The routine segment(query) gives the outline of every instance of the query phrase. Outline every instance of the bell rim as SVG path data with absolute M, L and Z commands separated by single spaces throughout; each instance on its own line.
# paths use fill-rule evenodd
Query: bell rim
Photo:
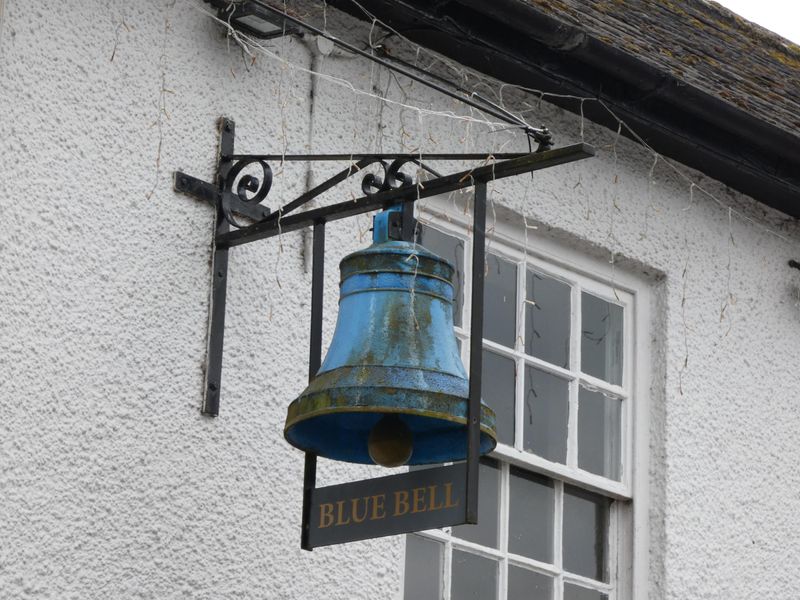
M 367 406 L 352 406 L 326 407 L 304 413 L 291 417 L 291 413 L 300 411 L 298 407 L 306 401 L 310 401 L 313 396 L 304 396 L 294 400 L 289 406 L 284 429 L 284 436 L 289 443 L 294 445 L 288 435 L 290 429 L 303 421 L 320 416 L 330 414 L 353 413 L 402 414 L 432 418 L 467 426 L 467 417 L 457 417 L 433 410 L 415 409 L 416 410 L 388 407 L 381 407 L 373 405 Z M 490 422 L 496 422 L 496 415 L 490 407 L 481 402 L 481 414 L 480 431 L 490 437 L 494 442 L 494 447 L 498 444 L 496 428 L 483 424 L 485 414 Z M 460 398 L 458 399 L 466 402 L 466 399 Z
M 449 304 L 453 304 L 453 299 L 431 292 L 414 288 L 390 287 L 376 287 L 372 288 L 361 289 L 340 294 L 339 303 L 340 305 L 344 298 L 350 297 L 359 294 L 378 292 L 394 292 L 407 293 L 417 295 L 422 295 L 435 298 Z
M 409 249 L 413 250 L 413 253 L 426 258 L 430 258 L 446 264 L 455 270 L 454 265 L 448 259 L 441 256 L 430 250 L 421 243 L 402 240 L 386 240 L 388 241 L 375 242 L 365 247 L 350 253 L 341 259 L 340 263 L 344 262 L 353 257 L 358 255 L 379 254 L 395 254 L 402 255 L 407 254 Z
M 393 269 L 381 269 L 373 268 L 368 269 L 349 271 L 346 276 L 340 276 L 339 286 L 341 287 L 344 282 L 351 277 L 358 275 L 389 274 L 406 275 L 413 275 L 416 277 L 423 277 L 440 281 L 455 289 L 455 286 L 452 280 L 438 275 L 434 273 L 429 273 L 424 271 L 420 271 Z
M 399 273 L 414 273 L 431 277 L 442 278 L 452 285 L 452 279 L 456 272 L 455 266 L 449 260 L 434 253 L 420 244 L 396 240 L 376 243 L 351 253 L 342 258 L 339 264 L 340 274 L 340 283 L 358 271 L 351 272 L 349 268 L 350 264 L 362 258 L 371 257 L 381 258 L 394 255 L 398 257 L 416 255 L 421 261 L 428 261 L 432 264 L 440 264 L 446 268 L 447 273 L 444 277 L 426 269 L 420 269 L 419 261 L 414 269 L 399 269 Z M 380 272 L 387 272 L 387 269 L 380 269 Z

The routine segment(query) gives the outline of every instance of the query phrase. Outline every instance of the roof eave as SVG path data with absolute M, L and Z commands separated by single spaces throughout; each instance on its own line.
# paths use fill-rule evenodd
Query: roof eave
M 800 217 L 800 138 L 692 86 L 634 56 L 589 36 L 578 27 L 574 27 L 517 0 L 463 0 L 433 3 L 425 0 L 362 0 L 358 3 L 412 40 L 459 61 L 465 65 L 506 82 L 548 92 L 601 99 L 605 105 L 632 128 L 653 149 L 793 217 Z M 618 124 L 615 118 L 597 102 L 583 103 L 583 116 L 616 131 Z M 552 97 L 548 100 L 576 113 L 582 109 L 580 102 Z M 335 4 L 357 16 L 364 14 L 348 0 L 340 0 Z

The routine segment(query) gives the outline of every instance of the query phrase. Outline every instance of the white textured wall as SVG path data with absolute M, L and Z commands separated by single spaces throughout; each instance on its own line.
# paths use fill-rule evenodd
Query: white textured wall
M 0 25 L 0 598 L 392 598 L 399 588 L 402 542 L 395 538 L 306 553 L 298 550 L 302 457 L 281 438 L 285 406 L 305 386 L 309 279 L 304 272 L 300 234 L 258 243 L 232 251 L 221 415 L 216 421 L 200 416 L 212 209 L 171 191 L 170 172 L 177 167 L 207 179 L 213 176 L 217 116 L 236 119 L 238 150 L 259 152 L 376 150 L 434 150 L 495 148 L 508 139 L 476 126 L 380 104 L 330 83 L 320 83 L 312 112 L 309 75 L 260 55 L 252 64 L 190 0 L 171 2 L 28 2 L 7 0 Z M 796 598 L 800 565 L 800 409 L 798 276 L 785 262 L 800 257 L 800 239 L 792 224 L 710 181 L 697 179 L 736 214 L 700 194 L 659 162 L 650 184 L 651 155 L 623 140 L 612 154 L 614 135 L 586 124 L 585 137 L 602 148 L 597 159 L 496 185 L 495 201 L 544 225 L 540 231 L 597 256 L 617 256 L 617 268 L 649 273 L 657 299 L 650 333 L 653 339 L 650 597 L 675 599 Z M 365 243 L 368 218 L 330 226 L 326 308 L 334 315 L 338 256 Z M 318 67 L 364 86 L 384 90 L 390 79 L 360 60 L 326 58 Z M 549 124 L 560 144 L 580 139 L 580 120 L 546 105 L 534 117 Z M 307 173 L 299 166 L 276 179 L 272 203 L 303 191 Z M 407 86 L 407 103 L 443 111 L 459 108 L 417 86 Z M 309 66 L 311 52 L 295 40 L 270 45 L 293 64 Z M 320 469 L 320 483 L 366 473 L 325 462 Z M 328 23 L 366 40 L 370 26 L 339 19 L 331 12 Z M 736 297 L 719 319 L 727 295 Z

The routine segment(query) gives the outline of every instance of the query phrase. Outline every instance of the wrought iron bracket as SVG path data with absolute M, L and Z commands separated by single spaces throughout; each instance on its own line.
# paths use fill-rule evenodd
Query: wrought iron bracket
M 426 154 L 424 158 L 417 154 L 394 153 L 374 154 L 306 154 L 292 155 L 270 154 L 238 154 L 234 153 L 235 123 L 227 117 L 218 121 L 219 135 L 217 174 L 214 182 L 207 182 L 180 171 L 174 172 L 174 190 L 209 203 L 215 210 L 215 230 L 212 242 L 212 279 L 203 414 L 218 416 L 220 399 L 228 251 L 231 247 L 309 227 L 315 227 L 332 221 L 403 203 L 406 209 L 392 222 L 398 239 L 410 239 L 413 234 L 413 203 L 418 200 L 474 186 L 478 183 L 534 171 L 582 159 L 594 155 L 594 148 L 584 143 L 554 149 L 527 153 Z M 328 179 L 274 210 L 263 204 L 271 190 L 272 172 L 269 162 L 343 162 L 346 167 Z M 353 176 L 361 176 L 362 197 L 306 211 L 297 210 Z M 442 175 L 428 165 L 435 161 L 481 161 L 479 166 L 448 175 Z M 402 169 L 410 163 L 432 176 L 423 183 L 414 181 L 413 176 Z M 379 166 L 379 174 L 363 171 L 373 165 Z M 255 175 L 248 171 L 255 166 L 259 172 Z
M 321 364 L 321 356 L 325 228 L 326 223 L 380 209 L 401 205 L 404 209 L 393 214 L 389 230 L 396 239 L 412 240 L 414 235 L 413 203 L 418 200 L 474 186 L 473 234 L 472 303 L 470 332 L 469 399 L 468 407 L 465 522 L 477 523 L 479 436 L 483 326 L 485 227 L 488 182 L 572 162 L 593 156 L 595 149 L 584 143 L 529 153 L 475 154 L 428 154 L 423 156 L 411 154 L 344 154 L 258 155 L 234 153 L 235 122 L 223 117 L 219 122 L 219 141 L 217 171 L 215 182 L 207 182 L 179 171 L 174 172 L 174 189 L 210 204 L 215 210 L 207 349 L 202 413 L 211 416 L 219 415 L 229 249 L 232 247 L 313 226 L 313 246 L 309 380 L 315 376 Z M 344 169 L 296 198 L 272 210 L 264 204 L 272 185 L 272 171 L 269 162 L 307 162 L 336 161 L 346 164 Z M 301 207 L 354 176 L 361 176 L 362 197 L 300 212 Z M 308 539 L 310 498 L 316 482 L 316 456 L 307 453 L 305 465 L 302 548 L 311 549 Z M 478 166 L 443 176 L 428 165 L 435 161 L 480 161 Z M 432 177 L 419 183 L 403 168 L 411 163 Z M 379 166 L 379 173 L 365 172 L 366 167 Z M 253 167 L 259 169 L 257 174 L 250 173 Z

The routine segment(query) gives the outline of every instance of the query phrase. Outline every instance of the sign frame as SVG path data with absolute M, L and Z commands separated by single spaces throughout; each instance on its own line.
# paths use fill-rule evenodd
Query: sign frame
M 549 133 L 543 128 L 538 150 L 524 153 L 452 154 L 317 154 L 279 155 L 235 154 L 234 149 L 235 121 L 224 117 L 219 120 L 217 175 L 213 184 L 178 171 L 174 172 L 174 190 L 208 202 L 216 210 L 212 251 L 211 288 L 202 414 L 216 418 L 219 413 L 229 250 L 236 246 L 313 226 L 313 235 L 309 378 L 313 379 L 321 366 L 325 237 L 325 223 L 402 204 L 399 232 L 400 240 L 413 241 L 415 229 L 413 206 L 417 200 L 473 187 L 471 321 L 466 463 L 416 471 L 316 489 L 317 455 L 305 453 L 301 542 L 302 549 L 365 538 L 364 531 L 373 537 L 460 524 L 477 524 L 480 435 L 480 411 L 485 263 L 487 183 L 592 157 L 596 150 L 585 142 L 553 149 Z M 370 527 L 341 529 L 348 534 L 325 535 L 312 531 L 312 512 L 328 500 L 352 501 L 352 493 L 370 492 L 372 496 L 407 490 L 422 489 L 443 491 L 450 482 L 453 506 L 441 511 L 435 499 L 428 505 L 432 510 L 419 510 L 398 520 L 374 518 Z M 311 162 L 334 161 L 348 164 L 345 169 L 274 211 L 262 204 L 271 189 L 272 173 L 268 160 Z M 382 166 L 384 178 L 367 173 L 362 182 L 363 197 L 304 211 L 296 210 L 373 164 Z M 429 161 L 459 161 L 482 160 L 481 166 L 443 176 L 424 164 Z M 421 185 L 399 171 L 408 162 L 436 175 Z M 261 178 L 244 172 L 245 167 L 260 166 Z M 250 225 L 239 221 L 240 216 L 249 219 Z
M 462 524 L 464 522 L 466 497 L 466 462 L 453 465 L 412 470 L 404 473 L 314 489 L 311 493 L 307 543 L 308 549 L 324 546 Z

